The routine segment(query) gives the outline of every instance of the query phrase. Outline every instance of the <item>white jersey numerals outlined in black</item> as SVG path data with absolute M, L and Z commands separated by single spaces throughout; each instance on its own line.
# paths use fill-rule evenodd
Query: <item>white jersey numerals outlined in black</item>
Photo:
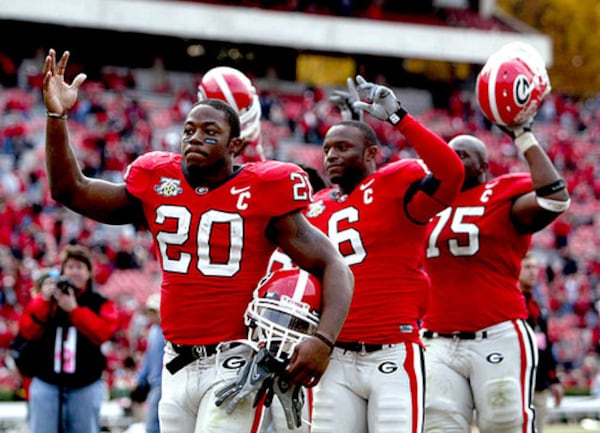
M 454 238 L 448 240 L 448 251 L 454 256 L 472 256 L 478 253 L 480 246 L 480 229 L 475 223 L 463 221 L 465 217 L 480 217 L 484 215 L 485 210 L 485 206 L 469 206 L 467 207 L 447 208 L 437 214 L 438 220 L 430 234 L 427 245 L 426 254 L 426 258 L 435 258 L 440 256 L 440 249 L 438 245 L 438 239 L 444 227 L 450 222 L 449 230 L 458 235 L 466 235 L 467 243 L 461 245 L 458 239 Z M 465 236 L 461 236 L 462 243 L 464 243 Z
M 207 211 L 200 215 L 196 243 L 197 270 L 207 276 L 233 277 L 240 269 L 244 244 L 244 223 L 243 216 L 236 212 L 226 212 L 213 209 Z M 156 234 L 163 270 L 169 272 L 184 274 L 188 273 L 192 258 L 192 254 L 188 252 L 181 252 L 178 257 L 172 259 L 168 253 L 169 246 L 182 246 L 189 240 L 192 217 L 191 211 L 183 205 L 161 205 L 157 207 L 154 222 L 158 225 L 163 225 L 168 218 L 176 221 L 176 228 L 175 232 L 160 231 Z M 227 263 L 216 263 L 211 260 L 210 247 L 211 233 L 216 224 L 226 224 L 229 228 L 229 249 Z M 311 198 L 311 189 L 307 174 L 293 171 L 290 176 L 294 201 L 306 201 Z M 247 209 L 245 205 L 242 209 Z

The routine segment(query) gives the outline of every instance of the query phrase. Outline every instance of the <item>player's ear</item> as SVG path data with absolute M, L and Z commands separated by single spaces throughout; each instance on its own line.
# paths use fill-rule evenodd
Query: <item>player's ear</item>
M 237 155 L 241 154 L 247 143 L 243 139 L 239 137 L 235 137 L 230 140 L 229 145 L 229 151 L 235 156 L 239 156 Z
M 370 145 L 372 146 L 368 146 L 365 150 L 365 159 L 366 161 L 375 160 L 377 159 L 378 152 L 379 150 L 378 146 L 374 145 Z

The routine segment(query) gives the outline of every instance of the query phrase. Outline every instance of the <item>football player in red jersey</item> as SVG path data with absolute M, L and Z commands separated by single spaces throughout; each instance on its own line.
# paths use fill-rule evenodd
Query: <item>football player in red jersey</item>
M 525 433 L 534 431 L 534 413 L 531 402 L 534 390 L 537 349 L 533 332 L 526 322 L 528 312 L 518 282 L 521 260 L 529 248 L 532 234 L 546 226 L 568 208 L 570 199 L 564 182 L 531 131 L 531 119 L 522 125 L 502 128 L 510 134 L 529 167 L 531 173 L 512 173 L 493 178 L 488 177 L 488 154 L 485 144 L 475 136 L 461 135 L 451 140 L 450 144 L 465 165 L 466 176 L 461 191 L 450 207 L 441 211 L 430 223 L 425 265 L 432 284 L 422 334 L 426 347 L 427 382 L 425 432 L 431 432 L 470 433 L 474 409 L 479 430 L 483 433 Z M 498 77 L 511 75 L 499 73 Z
M 329 178 L 335 187 L 319 191 L 306 212 L 307 219 L 322 230 L 337 246 L 352 270 L 355 278 L 355 288 L 349 314 L 335 345 L 330 364 L 315 392 L 312 433 L 358 433 L 390 431 L 416 433 L 422 432 L 424 388 L 423 351 L 418 329 L 418 322 L 424 312 L 429 282 L 422 268 L 427 221 L 451 203 L 459 190 L 465 173 L 460 160 L 446 142 L 429 130 L 404 110 L 390 88 L 370 83 L 357 76 L 357 92 L 369 102 L 355 101 L 351 106 L 356 110 L 363 110 L 379 119 L 388 121 L 403 133 L 422 159 L 405 159 L 377 169 L 377 138 L 372 128 L 364 122 L 348 119 L 331 127 L 323 140 L 324 164 Z
M 234 166 L 233 159 L 241 144 L 239 118 L 231 106 L 219 100 L 210 99 L 196 103 L 187 115 L 181 138 L 181 153 L 151 152 L 141 156 L 128 167 L 123 184 L 84 177 L 68 139 L 67 112 L 75 104 L 79 88 L 87 77 L 79 73 L 70 85 L 63 80 L 70 53 L 65 52 L 57 63 L 55 50 L 50 50 L 44 64 L 43 97 L 48 114 L 46 134 L 46 159 L 52 197 L 76 212 L 103 223 L 113 224 L 144 223 L 154 236 L 162 270 L 161 321 L 166 341 L 162 396 L 159 408 L 161 431 L 168 433 L 194 432 L 217 433 L 253 432 L 258 426 L 260 411 L 253 408 L 251 399 L 240 403 L 236 411 L 229 415 L 215 404 L 215 393 L 221 384 L 235 376 L 249 354 L 248 348 L 235 340 L 245 340 L 244 312 L 276 246 L 281 247 L 296 263 L 322 280 L 322 313 L 318 329 L 321 338 L 307 338 L 296 346 L 287 370 L 290 381 L 310 387 L 318 383 L 329 362 L 330 347 L 321 339 L 335 340 L 347 313 L 352 293 L 353 276 L 337 251 L 323 234 L 309 225 L 301 212 L 311 200 L 307 174 L 294 164 L 270 161 Z M 221 362 L 217 365 L 217 351 Z
M 226 66 L 218 66 L 207 71 L 202 77 L 198 85 L 198 101 L 211 98 L 225 101 L 234 108 L 240 117 L 242 145 L 236 154 L 243 161 L 257 161 L 266 159 L 265 151 L 262 145 L 261 128 L 261 105 L 255 87 L 250 79 L 242 72 L 234 68 Z M 272 405 L 266 408 L 260 432 L 272 431 L 276 433 L 286 431 L 297 433 L 308 433 L 310 425 L 310 404 L 304 404 L 302 422 L 301 426 L 290 429 L 287 424 L 286 417 L 278 399 L 274 399 Z M 314 192 L 319 187 L 319 176 L 314 168 L 301 166 L 308 175 Z M 302 388 L 305 395 L 304 401 L 312 402 L 312 390 Z M 270 265 L 267 274 L 273 270 Z

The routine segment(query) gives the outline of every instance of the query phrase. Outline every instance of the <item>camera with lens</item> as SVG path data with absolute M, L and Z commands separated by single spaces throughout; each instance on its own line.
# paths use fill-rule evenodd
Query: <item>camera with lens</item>
M 74 284 L 71 280 L 66 277 L 62 276 L 61 276 L 57 279 L 56 284 L 57 288 L 63 292 L 65 294 L 69 294 L 69 289 L 77 290 Z

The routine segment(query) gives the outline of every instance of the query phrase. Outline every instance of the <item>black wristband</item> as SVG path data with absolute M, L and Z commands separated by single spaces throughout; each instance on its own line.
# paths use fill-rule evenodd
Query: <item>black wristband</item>
M 34 322 L 39 325 L 44 326 L 46 325 L 46 322 L 40 320 L 36 315 L 32 314 L 31 313 L 31 317 Z
M 313 336 L 320 340 L 327 345 L 330 349 L 332 352 L 335 345 L 330 339 L 318 332 L 313 335 Z
M 395 126 L 396 125 L 404 118 L 407 113 L 404 109 L 400 107 L 398 110 L 390 115 L 387 120 L 393 125 Z
M 566 183 L 562 178 L 552 183 L 541 187 L 535 190 L 536 195 L 540 197 L 544 197 L 552 194 L 566 188 Z

